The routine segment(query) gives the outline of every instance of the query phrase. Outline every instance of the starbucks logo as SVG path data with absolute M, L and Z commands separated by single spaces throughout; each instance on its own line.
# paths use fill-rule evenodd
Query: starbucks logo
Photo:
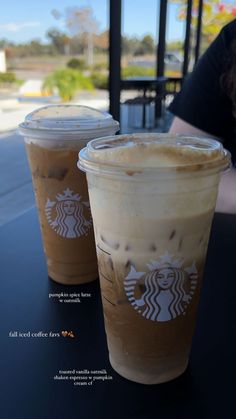
M 136 271 L 135 266 L 131 264 L 130 272 L 126 277 L 124 283 L 125 292 L 129 301 L 136 311 L 146 319 L 159 322 L 164 322 L 172 320 L 181 315 L 185 314 L 187 307 L 191 301 L 197 285 L 198 276 L 196 267 L 194 261 L 190 267 L 184 267 L 184 261 L 179 259 L 174 260 L 167 251 L 160 259 L 160 261 L 151 261 L 147 264 L 148 272 L 140 272 Z
M 86 235 L 92 224 L 89 202 L 82 202 L 82 197 L 78 194 L 74 194 L 73 191 L 68 188 L 61 193 L 57 194 L 54 202 L 48 199 L 45 205 L 45 211 L 46 217 L 50 225 L 55 232 L 59 235 L 66 238 L 74 238 Z

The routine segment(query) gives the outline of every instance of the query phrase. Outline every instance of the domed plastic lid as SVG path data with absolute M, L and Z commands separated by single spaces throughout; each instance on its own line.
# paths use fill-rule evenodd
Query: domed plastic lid
M 209 171 L 220 172 L 230 167 L 230 153 L 224 149 L 221 143 L 210 138 L 182 135 L 148 133 L 138 133 L 140 134 L 119 135 L 114 137 L 98 138 L 93 140 L 88 143 L 87 147 L 80 151 L 79 156 L 79 166 L 81 170 L 102 174 L 125 174 L 129 176 L 132 172 L 132 178 L 138 177 L 146 175 L 155 177 L 157 173 L 160 175 L 170 177 L 178 173 L 183 175 L 191 173 L 191 176 L 200 174 L 204 171 Z
M 109 113 L 103 112 L 86 106 L 74 105 L 50 105 L 38 109 L 27 115 L 24 122 L 19 126 L 20 130 L 20 133 L 26 136 L 34 136 L 41 137 L 44 132 L 46 138 L 53 136 L 54 132 L 57 135 L 64 134 L 62 135 L 68 134 L 73 136 L 80 134 L 100 134 L 102 132 L 115 133 L 119 128 L 119 123 L 113 119 Z

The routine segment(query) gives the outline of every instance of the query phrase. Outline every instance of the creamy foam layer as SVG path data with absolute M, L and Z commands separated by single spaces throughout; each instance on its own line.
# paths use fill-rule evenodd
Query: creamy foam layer
M 103 162 L 107 164 L 126 165 L 133 167 L 144 167 L 142 168 L 160 167 L 187 166 L 192 165 L 209 163 L 214 161 L 221 160 L 224 155 L 223 146 L 218 142 L 210 139 L 206 140 L 197 138 L 185 137 L 180 138 L 162 134 L 158 137 L 146 136 L 120 136 L 116 140 L 112 139 L 98 143 L 92 148 L 90 148 L 89 155 L 94 161 Z

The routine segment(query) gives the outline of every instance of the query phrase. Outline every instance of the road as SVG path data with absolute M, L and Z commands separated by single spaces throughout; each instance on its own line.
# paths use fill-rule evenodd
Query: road
M 23 138 L 14 131 L 13 132 L 2 134 L 0 136 L 0 217 L 0 226 L 8 222 L 22 214 L 35 205 L 30 170 L 28 164 Z

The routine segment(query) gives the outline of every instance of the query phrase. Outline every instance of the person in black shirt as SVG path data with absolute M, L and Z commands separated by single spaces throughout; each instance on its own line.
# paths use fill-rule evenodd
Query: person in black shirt
M 236 18 L 223 28 L 220 33 L 200 59 L 191 74 L 187 76 L 182 88 L 171 104 L 169 109 L 175 116 L 169 132 L 174 133 L 211 136 L 222 141 L 224 145 L 232 154 L 233 169 L 222 177 L 216 209 L 222 212 L 236 212 Z

